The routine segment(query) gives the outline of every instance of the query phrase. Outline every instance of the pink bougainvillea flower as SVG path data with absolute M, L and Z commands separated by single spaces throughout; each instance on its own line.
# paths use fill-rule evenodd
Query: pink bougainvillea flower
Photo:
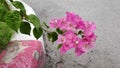
M 70 21 L 66 22 L 67 23 L 66 26 L 66 30 L 73 30 L 74 32 L 76 25 L 76 24 L 72 22 L 68 22 Z
M 95 29 L 96 31 L 96 26 L 93 22 L 89 22 L 84 20 L 78 15 L 72 12 L 66 12 L 66 16 L 62 18 L 58 19 L 54 19 L 50 21 L 50 27 L 53 28 L 57 28 L 55 29 L 60 28 L 58 29 L 62 30 L 63 33 L 58 35 L 57 44 L 63 45 L 60 47 L 60 53 L 63 54 L 64 54 L 69 50 L 73 48 L 75 48 L 75 52 L 77 56 L 83 55 L 82 54 L 87 52 L 89 50 L 94 47 L 96 39 L 96 35 L 94 33 Z M 79 31 L 82 31 L 80 34 Z
M 65 20 L 67 28 L 66 26 L 66 30 L 71 30 L 75 31 L 75 27 L 76 29 L 78 22 L 82 19 L 77 15 L 75 14 L 70 12 L 66 12 L 66 16 Z
M 76 23 L 80 21 L 81 21 L 81 17 L 78 15 L 72 12 L 66 12 L 66 20 L 68 21 L 72 21 L 70 22 Z
M 88 36 L 84 36 L 83 38 L 83 42 L 87 45 L 93 47 L 94 47 L 94 42 L 95 44 L 96 38 L 97 37 L 93 32 L 92 34 Z
M 72 31 L 66 31 L 65 34 L 64 34 L 67 39 L 71 40 L 75 37 L 76 37 L 75 33 Z
M 80 48 L 75 48 L 75 52 L 77 56 L 79 56 L 86 52 L 84 49 Z
M 73 39 L 73 43 L 75 47 L 81 48 L 83 44 L 82 40 L 80 38 L 76 37 Z
M 69 21 L 73 21 L 75 14 L 72 12 L 66 12 L 66 20 Z
M 61 51 L 63 55 L 65 51 L 66 53 L 67 51 L 68 50 L 72 48 L 80 48 L 81 49 L 82 48 L 82 44 L 83 44 L 82 40 L 75 35 L 74 32 L 70 31 L 69 31 L 65 33 L 66 41 L 67 42 L 64 42 L 60 50 L 60 53 Z M 62 50 L 63 50 L 63 51 L 62 52 Z
M 72 48 L 67 44 L 65 42 L 60 49 L 60 53 L 63 55 L 70 49 Z
M 81 19 L 77 24 L 76 29 L 80 29 L 80 30 L 84 29 L 85 25 L 83 20 Z
M 88 36 L 92 34 L 95 29 L 96 31 L 96 25 L 93 23 L 89 22 L 85 22 L 85 26 L 83 30 L 84 30 L 84 36 Z
M 63 44 L 62 47 L 60 49 L 60 54 L 63 55 L 67 52 L 67 51 L 64 46 Z
M 76 40 L 75 38 L 73 42 L 75 47 L 75 52 L 77 56 L 79 56 L 83 54 L 81 53 L 85 53 L 85 49 L 83 49 L 84 42 L 79 38 L 77 36 Z
M 59 35 L 58 38 L 57 42 L 58 44 L 62 44 L 66 42 L 66 37 L 62 35 Z
M 58 23 L 58 28 L 62 30 L 65 30 L 67 26 L 66 25 L 65 19 L 64 18 L 60 18 L 62 19 L 59 19 L 57 25 Z M 63 27 L 63 25 L 64 25 L 64 26 Z
M 77 28 L 81 29 L 79 28 L 83 28 L 84 24 L 84 23 L 81 17 L 78 15 L 74 13 L 68 12 L 66 12 L 66 21 L 67 21 L 71 23 L 70 25 L 72 25 L 75 29 Z
M 64 36 L 61 36 L 62 35 L 58 36 L 58 42 L 61 38 L 65 40 L 67 40 L 65 42 L 62 41 L 62 42 L 60 42 L 62 44 L 62 47 L 60 48 L 60 51 L 62 54 L 65 54 L 65 52 L 67 52 L 70 49 L 75 47 L 75 42 L 73 42 L 73 41 L 75 37 L 78 37 L 76 36 L 73 31 L 67 31 L 67 32 L 65 32 Z M 59 43 L 59 42 L 58 43 Z
M 58 20 L 56 19 L 52 19 L 50 22 L 50 27 L 53 28 L 57 28 L 57 26 Z

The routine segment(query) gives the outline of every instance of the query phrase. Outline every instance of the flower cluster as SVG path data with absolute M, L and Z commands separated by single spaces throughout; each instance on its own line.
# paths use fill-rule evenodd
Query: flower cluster
M 96 26 L 93 22 L 89 22 L 84 20 L 78 15 L 71 12 L 66 12 L 66 16 L 62 18 L 58 19 L 52 19 L 50 22 L 50 27 L 53 28 L 58 29 L 62 31 L 63 32 L 58 35 L 57 44 L 61 45 L 60 49 L 60 53 L 63 54 L 64 54 L 70 49 L 75 48 L 75 52 L 77 56 L 79 56 L 84 53 L 86 53 L 89 49 L 93 48 L 96 40 L 96 36 L 94 32 L 95 29 L 96 31 Z

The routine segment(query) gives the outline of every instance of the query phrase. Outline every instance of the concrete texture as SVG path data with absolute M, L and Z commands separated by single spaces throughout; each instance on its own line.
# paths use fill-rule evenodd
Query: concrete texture
M 96 23 L 97 27 L 96 33 L 98 37 L 97 39 L 96 46 L 92 51 L 79 57 L 76 57 L 72 50 L 67 53 L 63 56 L 60 56 L 59 52 L 56 50 L 56 46 L 51 44 L 45 40 L 47 46 L 46 47 L 48 51 L 47 52 L 49 57 L 46 66 L 46 68 L 56 68 L 56 66 L 61 66 L 64 68 L 120 68 L 120 18 L 120 0 L 23 0 L 33 8 L 40 19 L 42 21 L 50 22 L 48 21 L 52 18 L 60 17 L 64 16 L 66 11 L 72 11 L 79 14 L 81 16 L 86 20 L 93 21 Z

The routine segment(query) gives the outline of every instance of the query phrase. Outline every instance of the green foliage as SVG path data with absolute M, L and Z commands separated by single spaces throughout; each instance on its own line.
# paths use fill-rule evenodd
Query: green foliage
M 78 35 L 84 34 L 82 33 L 84 32 L 80 30 L 78 33 Z
M 42 37 L 40 36 L 44 33 L 43 32 L 42 28 L 38 28 L 38 31 L 35 27 L 33 30 L 33 33 L 36 39 L 38 39 L 40 37 Z
M 28 18 L 30 21 L 36 28 L 38 30 L 40 26 L 40 22 L 38 17 L 32 14 L 27 16 L 29 17 Z
M 62 47 L 62 44 L 59 44 L 57 48 L 58 49 Z
M 14 7 L 18 9 L 20 9 L 20 11 L 15 10 L 11 10 L 9 7 L 9 6 L 6 1 L 7 0 L 0 0 L 0 50 L 5 48 L 7 44 L 10 40 L 12 35 L 13 35 L 14 31 L 18 32 L 18 29 L 20 29 L 20 32 L 24 34 L 30 35 L 31 28 L 30 24 L 31 22 L 34 26 L 35 28 L 33 29 L 33 33 L 35 37 L 36 38 L 38 39 L 43 33 L 43 31 L 40 25 L 40 22 L 38 17 L 32 14 L 30 15 L 26 15 L 26 11 L 24 6 L 20 1 L 16 1 L 10 0 L 11 4 L 13 4 Z M 27 21 L 25 23 L 23 20 L 23 19 Z M 28 23 L 29 21 L 30 23 Z
M 56 30 L 59 34 L 63 34 L 63 31 L 58 28 Z
M 5 7 L 1 5 L 3 4 L 0 4 L 0 5 L 0 21 L 3 21 L 4 15 L 5 15 L 7 11 Z
M 51 33 L 47 33 L 47 38 L 48 36 L 49 41 L 55 42 L 58 38 L 58 34 L 55 32 L 49 32 Z
M 52 38 L 51 33 L 47 33 L 47 37 L 50 42 L 51 40 L 51 36 Z
M 30 35 L 31 27 L 29 23 L 27 22 L 22 22 L 20 27 L 20 31 L 21 33 Z
M 5 48 L 7 45 L 7 44 L 10 40 L 12 36 L 13 32 L 13 31 L 6 23 L 2 22 L 0 22 L 0 50 Z
M 52 32 L 51 34 L 52 38 L 52 42 L 56 41 L 58 38 L 58 34 L 56 32 Z
M 3 2 L 4 4 L 4 0 L 0 0 L 1 5 Z
M 20 11 L 22 15 L 26 15 L 26 11 L 23 4 L 21 2 L 17 1 L 13 1 L 12 3 L 16 8 L 20 9 Z
M 5 20 L 4 18 L 6 24 L 10 27 L 17 32 L 19 27 L 20 27 L 20 25 L 22 21 L 21 17 L 18 11 L 12 10 L 8 12 L 7 12 L 5 16 Z

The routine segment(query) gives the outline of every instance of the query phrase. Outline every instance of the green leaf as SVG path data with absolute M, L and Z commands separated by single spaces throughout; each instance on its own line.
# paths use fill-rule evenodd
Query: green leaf
M 0 0 L 0 3 L 3 4 L 5 0 Z
M 59 44 L 57 48 L 58 49 L 62 47 L 62 44 Z
M 47 33 L 48 40 L 51 41 L 51 36 L 52 38 L 51 34 L 52 33 Z
M 63 34 L 63 31 L 58 28 L 56 30 L 59 34 Z
M 17 8 L 21 10 L 22 14 L 26 14 L 26 11 L 24 5 L 19 1 L 13 1 L 12 4 Z
M 33 35 L 34 35 L 36 39 L 40 38 L 43 33 L 42 27 L 41 29 L 40 27 L 38 31 L 35 27 L 33 30 Z
M 0 21 L 3 21 L 4 19 L 4 15 L 5 15 L 7 11 L 1 4 L 0 6 Z
M 56 41 L 58 38 L 58 34 L 55 32 L 51 32 L 52 42 Z
M 21 33 L 30 35 L 31 27 L 29 23 L 27 22 L 22 22 L 20 27 L 20 31 Z
M 27 18 L 31 21 L 30 22 L 36 27 L 37 31 L 40 26 L 40 22 L 38 17 L 32 14 L 27 16 L 29 17 Z
M 0 50 L 2 50 L 6 47 L 8 43 L 11 39 L 12 36 L 14 32 L 6 23 L 2 22 L 0 22 Z
M 17 32 L 19 27 L 20 27 L 21 22 L 22 20 L 19 12 L 14 10 L 13 11 L 9 11 L 9 12 L 5 14 L 5 23 L 7 23 L 7 25 Z
M 79 31 L 78 34 L 79 35 L 83 34 L 83 31 Z
M 55 41 L 58 39 L 58 34 L 55 32 L 49 32 L 51 33 L 47 33 L 47 36 L 49 40 L 50 41 L 54 42 Z

